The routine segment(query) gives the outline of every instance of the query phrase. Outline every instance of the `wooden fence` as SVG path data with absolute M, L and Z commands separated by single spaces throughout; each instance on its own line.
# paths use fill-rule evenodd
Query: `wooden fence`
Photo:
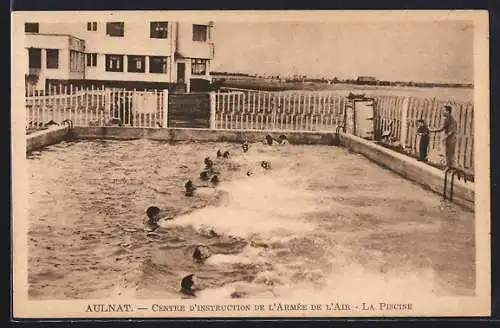
M 458 167 L 470 171 L 474 172 L 474 138 L 473 134 L 474 110 L 473 104 L 469 102 L 444 101 L 433 98 L 401 97 L 390 96 L 388 97 L 376 97 L 376 136 L 387 130 L 388 125 L 392 122 L 391 136 L 400 143 L 406 153 L 415 157 L 418 151 L 417 138 L 417 120 L 423 119 L 430 128 L 433 129 L 440 127 L 443 122 L 442 110 L 445 105 L 452 105 L 452 116 L 456 121 L 458 126 L 457 135 L 457 143 L 455 153 L 455 162 Z M 431 163 L 440 165 L 444 158 L 442 158 L 443 149 L 442 142 L 442 133 L 430 133 L 429 155 L 429 159 Z
M 112 118 L 119 118 L 124 126 L 159 128 L 168 126 L 201 127 L 216 129 L 236 129 L 298 131 L 335 131 L 336 127 L 344 124 L 345 108 L 348 101 L 345 96 L 329 92 L 289 91 L 268 92 L 264 91 L 236 89 L 221 91 L 210 95 L 206 94 L 169 95 L 167 91 L 133 91 L 121 89 L 89 88 L 60 87 L 40 92 L 29 91 L 26 95 L 26 126 L 28 130 L 41 128 L 51 120 L 59 123 L 66 119 L 72 120 L 75 126 L 108 126 Z M 391 141 L 398 143 L 406 154 L 415 157 L 417 152 L 416 121 L 422 118 L 432 129 L 442 125 L 441 110 L 446 103 L 452 106 L 452 114 L 458 124 L 456 154 L 456 166 L 474 172 L 474 139 L 473 132 L 474 110 L 473 104 L 469 102 L 444 101 L 428 98 L 392 96 L 374 96 L 374 135 L 376 140 L 380 140 L 382 133 L 389 131 Z M 442 159 L 441 133 L 431 134 L 429 149 L 430 163 L 441 164 Z
M 403 125 L 402 118 L 402 112 L 405 100 L 405 97 L 395 96 L 376 96 L 374 100 L 374 118 L 375 122 L 374 131 L 375 139 L 379 140 L 381 137 L 383 132 L 390 131 L 390 136 L 398 141 L 401 137 L 401 129 Z
M 473 150 L 474 136 L 473 132 L 474 112 L 474 105 L 470 102 L 458 102 L 442 101 L 434 99 L 422 99 L 411 97 L 409 100 L 407 111 L 407 120 L 408 124 L 406 142 L 406 146 L 414 152 L 417 151 L 416 132 L 417 128 L 416 121 L 421 118 L 428 124 L 431 129 L 440 127 L 443 123 L 442 109 L 444 105 L 451 105 L 452 109 L 452 115 L 457 123 L 457 141 L 455 153 L 455 161 L 460 168 L 472 171 L 474 170 L 474 159 Z M 441 152 L 442 145 L 441 138 L 443 133 L 431 133 L 429 149 L 430 155 Z
M 336 127 L 343 119 L 344 97 L 331 94 L 308 92 L 272 92 L 247 90 L 243 91 L 217 92 L 216 96 L 215 121 L 215 128 L 232 129 L 307 131 L 334 131 Z
M 29 92 L 26 97 L 26 126 L 28 130 L 40 128 L 52 121 L 59 123 L 66 119 L 71 120 L 75 126 L 105 126 L 110 124 L 112 118 L 120 118 L 123 125 L 141 127 L 160 127 L 163 121 L 164 95 L 162 91 L 132 91 L 121 89 L 89 88 L 61 87 L 55 88 L 42 92 Z

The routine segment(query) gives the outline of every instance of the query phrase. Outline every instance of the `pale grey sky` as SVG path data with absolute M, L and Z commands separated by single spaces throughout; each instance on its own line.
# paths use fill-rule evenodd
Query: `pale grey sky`
M 473 82 L 473 26 L 471 22 L 462 21 L 414 22 L 338 22 L 274 22 L 270 23 L 246 22 L 216 22 L 216 53 L 214 70 L 221 71 L 279 74 L 306 74 L 310 76 L 320 76 L 346 78 L 354 78 L 360 75 L 372 75 L 382 80 L 405 80 L 436 82 Z

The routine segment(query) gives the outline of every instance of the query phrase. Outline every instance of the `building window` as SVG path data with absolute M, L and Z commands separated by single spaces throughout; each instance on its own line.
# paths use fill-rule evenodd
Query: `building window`
M 70 72 L 82 72 L 84 71 L 85 63 L 84 59 L 85 61 L 84 53 L 72 50 L 70 50 Z
M 123 72 L 123 55 L 106 55 L 106 71 L 113 72 Z
M 87 31 L 97 31 L 97 22 L 87 22 Z
M 86 57 L 87 67 L 96 67 L 97 65 L 97 54 L 95 53 L 89 53 L 85 55 L 87 56 Z
M 127 55 L 128 63 L 128 72 L 143 73 L 145 72 L 145 56 L 135 56 L 129 55 L 128 57 Z
M 113 37 L 123 37 L 124 35 L 124 23 L 122 22 L 108 22 L 106 25 L 106 34 Z
M 30 48 L 28 49 L 29 61 L 29 68 L 37 69 L 41 69 L 41 49 L 39 48 Z
M 168 22 L 151 22 L 150 25 L 150 38 L 166 39 L 168 36 Z
M 196 75 L 205 75 L 207 71 L 207 60 L 205 59 L 192 59 L 191 62 L 191 74 Z
M 166 73 L 167 71 L 167 57 L 162 57 L 150 56 L 149 59 L 149 72 L 152 73 Z
M 206 42 L 207 40 L 207 36 L 208 26 L 204 25 L 195 25 L 197 24 L 193 25 L 193 41 Z
M 47 69 L 58 69 L 59 57 L 59 50 L 57 49 L 46 49 L 46 53 L 47 57 L 46 62 Z
M 25 33 L 39 33 L 39 23 L 25 23 Z

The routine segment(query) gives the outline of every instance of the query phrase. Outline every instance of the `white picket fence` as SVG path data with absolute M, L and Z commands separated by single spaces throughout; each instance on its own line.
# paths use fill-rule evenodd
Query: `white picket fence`
M 337 127 L 345 123 L 345 109 L 348 99 L 344 96 L 329 92 L 299 91 L 278 91 L 274 92 L 240 89 L 223 90 L 211 93 L 209 105 L 198 106 L 196 101 L 197 94 L 191 94 L 193 101 L 188 103 L 185 99 L 170 98 L 167 90 L 140 91 L 136 90 L 97 88 L 77 88 L 60 86 L 41 93 L 30 91 L 26 96 L 26 130 L 43 128 L 50 120 L 59 123 L 66 119 L 72 120 L 74 126 L 106 126 L 111 124 L 113 118 L 119 118 L 123 126 L 156 128 L 169 127 L 169 101 L 172 102 L 172 115 L 176 111 L 177 117 L 186 106 L 186 113 L 208 111 L 210 117 L 206 127 L 212 129 L 236 129 L 280 131 L 336 131 Z M 374 133 L 378 137 L 389 128 L 392 139 L 397 141 L 409 155 L 414 156 L 417 150 L 416 143 L 416 120 L 423 117 L 432 129 L 441 123 L 440 110 L 445 103 L 452 104 L 453 114 L 458 124 L 456 160 L 459 167 L 474 171 L 473 157 L 473 124 L 474 108 L 471 102 L 445 102 L 433 99 L 396 96 L 374 96 Z M 430 155 L 440 152 L 439 135 L 433 135 L 429 149 Z
M 272 92 L 252 90 L 232 90 L 228 92 L 218 92 L 216 96 L 215 117 L 215 128 L 232 129 L 273 130 L 300 131 L 334 131 L 343 119 L 345 97 L 329 93 L 321 92 L 289 91 Z
M 51 121 L 59 123 L 67 119 L 71 120 L 74 126 L 105 126 L 111 123 L 112 118 L 119 118 L 124 126 L 145 127 L 158 127 L 163 125 L 166 117 L 165 113 L 168 106 L 165 106 L 165 99 L 168 99 L 168 91 L 143 91 L 119 89 L 97 88 L 77 88 L 60 86 L 52 88 L 44 92 L 38 92 L 30 91 L 26 96 L 26 128 L 29 130 L 43 127 Z

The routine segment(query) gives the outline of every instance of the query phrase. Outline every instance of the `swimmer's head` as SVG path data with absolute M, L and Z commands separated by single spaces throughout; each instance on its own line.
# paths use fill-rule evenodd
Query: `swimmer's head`
M 278 139 L 281 141 L 286 140 L 287 140 L 287 137 L 283 134 L 281 134 Z
M 249 143 L 245 142 L 242 144 L 242 148 L 243 152 L 247 152 L 249 148 L 248 144 Z
M 211 183 L 215 185 L 217 185 L 219 183 L 219 179 L 217 175 L 213 175 L 211 179 L 210 180 Z
M 270 163 L 266 161 L 262 161 L 261 163 L 261 167 L 267 170 L 271 168 L 271 167 Z
M 247 171 L 246 175 L 249 176 L 253 175 L 252 174 L 252 172 L 251 171 Z
M 218 158 L 222 157 L 222 153 L 221 150 L 218 150 L 217 153 L 217 158 Z
M 269 135 L 266 135 L 265 139 L 268 145 L 272 145 L 273 141 L 273 137 L 272 139 L 271 135 L 267 134 Z
M 187 189 L 191 189 L 193 188 L 193 184 L 191 180 L 187 180 L 185 183 L 184 187 Z
M 206 171 L 202 171 L 200 174 L 200 178 L 202 181 L 206 181 L 209 180 L 209 173 Z
M 229 158 L 229 151 L 225 151 L 223 154 L 224 159 L 225 158 Z
M 192 295 L 194 294 L 193 285 L 194 287 L 194 282 L 193 277 L 194 279 L 194 274 L 192 274 L 185 276 L 181 281 L 181 292 Z
M 207 157 L 204 160 L 204 162 L 206 166 L 206 168 L 212 168 L 213 166 L 213 162 L 209 159 L 211 158 Z
M 193 259 L 198 262 L 202 260 L 203 259 L 203 255 L 199 247 L 196 247 L 192 255 Z
M 185 195 L 188 196 L 193 196 L 195 188 L 191 180 L 189 180 L 185 183 L 184 188 L 185 186 Z
M 147 217 L 148 217 L 150 222 L 154 222 L 158 220 L 159 219 L 158 217 L 160 213 L 160 209 L 156 206 L 151 206 L 147 208 L 146 213 Z

